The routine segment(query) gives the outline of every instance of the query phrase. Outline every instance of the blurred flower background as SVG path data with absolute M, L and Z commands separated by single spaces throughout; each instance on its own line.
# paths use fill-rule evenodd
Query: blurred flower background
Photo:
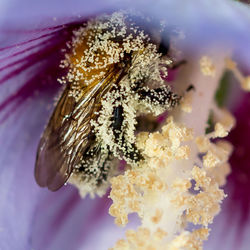
M 119 0 L 67 1 L 33 1 L 1 0 L 0 5 L 0 177 L 0 249 L 17 249 L 54 250 L 81 249 L 92 250 L 109 249 L 123 234 L 125 230 L 115 227 L 112 217 L 107 214 L 111 202 L 107 197 L 92 199 L 86 198 L 81 200 L 76 189 L 69 185 L 54 193 L 38 187 L 34 179 L 33 172 L 37 146 L 41 134 L 47 121 L 60 86 L 56 79 L 63 73 L 58 67 L 62 55 L 61 50 L 72 35 L 72 30 L 89 17 L 105 12 L 132 7 L 147 15 L 166 20 L 170 24 L 179 26 L 185 31 L 186 37 L 183 49 L 192 55 L 201 51 L 208 46 L 213 47 L 218 44 L 233 48 L 233 58 L 239 63 L 239 67 L 245 75 L 250 74 L 250 7 L 240 2 L 225 0 L 173 1 L 161 0 L 156 3 L 150 0 L 138 1 Z M 250 215 L 250 157 L 248 153 L 250 146 L 250 94 L 242 91 L 236 80 L 231 83 L 227 105 L 237 118 L 237 125 L 228 138 L 236 147 L 231 159 L 232 171 L 225 188 L 228 198 L 224 201 L 221 213 L 216 217 L 209 240 L 205 245 L 205 249 L 249 249 Z M 137 222 L 134 217 L 130 225 Z

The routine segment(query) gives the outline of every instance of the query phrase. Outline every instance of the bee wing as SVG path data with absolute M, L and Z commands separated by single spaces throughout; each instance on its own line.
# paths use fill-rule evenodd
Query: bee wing
M 36 161 L 35 172 L 35 177 L 38 184 L 43 187 L 47 187 L 51 190 L 54 191 L 58 189 L 66 182 L 75 166 L 79 164 L 84 153 L 91 143 L 87 136 L 91 134 L 91 126 L 90 121 L 96 117 L 95 113 L 100 107 L 100 99 L 111 87 L 113 82 L 117 80 L 122 74 L 122 70 L 117 71 L 113 69 L 108 74 L 103 80 L 87 88 L 78 102 L 75 98 L 69 95 L 70 86 L 65 89 L 56 107 L 39 143 Z

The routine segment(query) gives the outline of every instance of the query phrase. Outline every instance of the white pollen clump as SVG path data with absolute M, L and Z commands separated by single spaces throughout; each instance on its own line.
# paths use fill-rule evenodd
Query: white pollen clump
M 214 77 L 216 72 L 216 69 L 210 57 L 206 56 L 203 56 L 200 60 L 200 65 L 201 71 L 205 76 L 209 76 Z

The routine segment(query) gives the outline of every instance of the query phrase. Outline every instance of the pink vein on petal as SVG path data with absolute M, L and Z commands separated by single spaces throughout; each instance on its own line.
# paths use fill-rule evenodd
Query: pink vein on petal
M 10 67 L 22 62 L 26 62 L 18 68 L 8 73 L 0 79 L 0 84 L 2 84 L 12 77 L 15 76 L 34 64 L 34 63 L 39 62 L 43 59 L 44 59 L 52 53 L 55 52 L 59 52 L 60 54 L 60 50 L 65 43 L 65 41 L 62 41 L 58 43 L 60 44 L 54 44 L 51 46 L 50 47 L 48 46 L 44 48 L 42 48 L 36 53 L 31 54 L 26 57 L 16 61 L 8 65 L 7 65 L 1 69 L 0 67 L 0 71 L 6 68 L 6 67 Z
M 67 221 L 67 217 L 69 217 L 71 216 L 74 209 L 77 205 L 81 201 L 79 196 L 77 192 L 74 190 L 76 192 L 70 192 L 70 194 L 67 199 L 64 200 L 62 205 L 60 202 L 60 206 L 59 208 L 54 215 L 51 221 L 49 221 L 50 227 L 52 227 L 54 231 L 55 230 L 53 234 L 48 233 L 46 236 L 48 236 L 44 239 L 43 240 L 43 244 L 44 242 L 46 246 L 49 246 L 52 242 L 56 236 L 56 233 L 58 233 L 59 229 L 65 225 L 63 224 Z M 52 199 L 51 201 L 47 201 L 46 204 L 53 204 L 54 201 Z
M 38 48 L 42 48 L 39 46 L 46 45 L 43 43 L 47 42 L 47 43 L 51 41 L 53 38 L 53 37 L 49 39 L 45 40 L 41 40 L 44 38 L 48 38 L 50 36 L 55 35 L 51 33 L 40 37 L 38 41 L 40 42 L 36 44 L 29 47 L 24 48 L 23 50 L 19 50 L 19 51 L 14 53 L 10 55 L 8 55 L 0 59 L 0 62 L 2 62 L 6 60 L 7 58 L 7 60 L 11 59 L 11 58 L 16 56 L 21 55 L 24 53 L 31 51 L 33 49 Z M 1 71 L 7 66 L 3 66 L 5 67 L 0 68 L 0 72 Z M 34 41 L 36 40 L 32 41 L 32 44 Z
M 108 212 L 109 208 L 112 203 L 110 199 L 108 198 L 110 191 L 108 191 L 104 197 L 100 198 L 99 199 L 97 204 L 96 204 L 95 208 L 91 213 L 87 220 L 88 221 L 84 221 L 85 225 L 88 225 L 84 227 L 83 226 L 82 237 L 80 238 L 84 238 L 86 239 L 88 234 L 92 232 L 91 228 L 93 228 L 97 226 L 95 225 L 102 221 L 101 218 L 108 215 Z
M 66 25 L 58 25 L 60 26 L 56 26 L 48 28 L 34 30 L 28 31 L 30 30 L 21 31 L 22 34 L 28 33 L 27 34 L 33 33 L 37 33 L 45 31 L 55 30 L 55 31 L 48 33 L 46 33 L 37 37 L 24 41 L 8 46 L 1 48 L 0 47 L 0 51 L 2 51 L 9 50 L 9 49 L 18 47 L 29 44 L 30 43 L 39 40 L 43 38 L 51 35 L 61 30 Z M 17 33 L 17 31 L 10 30 L 12 31 L 10 32 Z M 20 33 L 20 30 L 19 31 Z M 6 34 L 6 31 L 5 32 Z
M 20 107 L 22 103 L 39 91 L 50 91 L 50 90 L 54 91 L 60 85 L 57 83 L 57 79 L 63 71 L 59 69 L 59 64 L 62 57 L 61 49 L 65 47 L 66 42 L 71 38 L 72 32 L 75 28 L 77 24 L 71 24 L 65 25 L 65 29 L 54 32 L 52 37 L 45 42 L 40 40 L 47 35 L 37 37 L 38 44 L 34 45 L 35 48 L 37 45 L 37 51 L 32 52 L 20 59 L 20 58 L 13 62 L 9 63 L 1 68 L 0 71 L 8 70 L 0 79 L 0 85 L 7 83 L 9 79 L 13 78 L 24 72 L 29 68 L 34 67 L 34 74 L 32 78 L 23 82 L 17 83 L 20 85 L 19 89 L 5 98 L 5 100 L 0 103 L 0 109 L 1 115 L 0 122 L 4 121 L 15 111 Z M 22 48 L 23 53 L 32 49 L 33 45 L 23 50 Z M 16 55 L 21 55 L 21 52 L 15 52 Z M 20 64 L 17 68 L 13 66 Z M 6 110 L 7 106 L 10 109 Z M 14 55 L 13 53 L 10 57 Z

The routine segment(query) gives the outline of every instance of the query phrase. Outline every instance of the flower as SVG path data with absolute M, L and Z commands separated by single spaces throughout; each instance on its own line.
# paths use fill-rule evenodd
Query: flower
M 165 19 L 170 24 L 182 27 L 187 35 L 183 48 L 192 56 L 200 52 L 208 45 L 222 43 L 234 48 L 236 58 L 242 66 L 248 67 L 250 63 L 247 56 L 250 50 L 248 29 L 250 20 L 249 9 L 241 3 L 226 1 L 210 1 L 197 2 L 167 1 L 158 1 L 156 5 L 149 1 L 145 2 L 121 1 L 95 1 L 91 3 L 82 1 L 68 2 L 56 1 L 52 3 L 44 1 L 40 3 L 14 1 L 2 4 L 5 8 L 1 19 L 0 30 L 1 34 L 0 85 L 1 91 L 0 100 L 1 116 L 0 141 L 5 142 L 0 152 L 1 166 L 0 181 L 1 185 L 0 220 L 1 238 L 0 245 L 2 249 L 96 249 L 112 247 L 118 238 L 122 238 L 122 231 L 118 232 L 113 223 L 113 219 L 107 216 L 107 212 L 110 202 L 107 198 L 93 200 L 87 199 L 81 200 L 78 195 L 76 189 L 68 186 L 55 193 L 38 188 L 34 181 L 33 170 L 38 140 L 53 105 L 53 98 L 58 90 L 55 79 L 63 73 L 57 69 L 60 59 L 60 50 L 71 35 L 71 31 L 77 23 L 87 17 L 106 11 L 112 11 L 119 8 L 131 6 L 142 11 L 143 13 Z M 217 241 L 215 236 L 208 241 L 207 249 L 210 242 Z M 233 98 L 238 101 L 239 95 Z M 242 120 L 247 116 L 242 114 Z M 248 109 L 239 109 L 243 112 Z M 61 26 L 66 23 L 66 28 Z M 236 210 L 239 215 L 241 210 Z

